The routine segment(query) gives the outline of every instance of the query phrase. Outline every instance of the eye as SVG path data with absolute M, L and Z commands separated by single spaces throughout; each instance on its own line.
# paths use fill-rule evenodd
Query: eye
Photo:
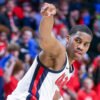
M 78 39 L 74 40 L 78 43 L 80 43 L 82 42 Z
M 84 46 L 87 47 L 91 44 L 88 43 L 85 43 Z

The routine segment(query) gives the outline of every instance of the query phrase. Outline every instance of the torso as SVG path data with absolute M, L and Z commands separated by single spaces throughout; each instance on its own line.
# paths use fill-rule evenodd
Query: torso
M 34 100 L 36 99 L 31 99 L 35 96 L 37 99 L 35 100 L 52 100 L 56 90 L 60 90 L 58 89 L 60 88 L 67 82 L 68 82 L 73 73 L 73 71 L 70 71 L 69 62 L 66 54 L 66 60 L 65 60 L 63 68 L 59 69 L 61 70 L 55 71 L 54 70 L 47 68 L 49 67 L 45 67 L 41 62 L 39 58 L 40 57 L 36 57 L 34 61 L 34 62 L 29 70 L 21 81 L 19 82 L 17 87 L 11 96 L 8 97 L 10 98 L 6 100 Z

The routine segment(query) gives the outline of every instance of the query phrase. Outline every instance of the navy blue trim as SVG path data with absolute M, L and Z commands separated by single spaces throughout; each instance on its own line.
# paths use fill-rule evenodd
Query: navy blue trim
M 39 93 L 38 92 L 44 80 L 48 73 L 48 72 L 49 71 L 45 70 L 42 75 L 37 86 L 37 90 L 36 95 L 37 100 L 39 100 Z
M 67 62 L 67 58 L 66 57 L 65 63 L 63 68 L 57 71 L 49 69 L 49 68 L 44 65 L 40 62 L 39 56 L 37 56 L 37 60 L 40 66 L 45 68 L 48 72 L 57 73 L 61 73 L 59 72 L 63 71 L 66 66 Z
M 39 69 L 40 68 L 39 64 L 38 64 L 35 70 L 35 74 L 34 72 L 32 79 L 28 92 L 31 93 L 35 79 Z M 26 100 L 30 100 L 30 99 L 32 96 L 32 94 L 29 94 L 26 99 Z
M 71 74 L 74 70 L 73 64 L 69 69 L 69 71 Z
M 33 95 L 31 93 L 27 96 L 26 100 L 31 100 L 29 99 L 33 97 Z

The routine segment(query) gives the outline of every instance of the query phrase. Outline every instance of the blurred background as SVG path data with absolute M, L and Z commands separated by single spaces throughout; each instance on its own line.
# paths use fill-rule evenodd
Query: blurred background
M 40 11 L 41 7 L 44 2 L 54 3 L 57 9 L 57 13 L 54 18 L 54 26 L 52 31 L 55 35 L 58 40 L 65 46 L 66 44 L 66 35 L 69 34 L 69 31 L 73 25 L 85 24 L 86 25 L 92 30 L 93 34 L 93 39 L 89 50 L 82 59 L 73 63 L 75 71 L 73 76 L 69 82 L 64 87 L 62 94 L 64 96 L 64 100 L 100 100 L 100 0 L 0 0 L 0 100 L 6 100 L 7 96 L 13 92 L 13 91 L 16 87 L 18 82 L 24 75 L 28 70 L 33 62 L 35 57 L 41 50 L 39 46 L 39 26 L 42 16 L 40 15 Z

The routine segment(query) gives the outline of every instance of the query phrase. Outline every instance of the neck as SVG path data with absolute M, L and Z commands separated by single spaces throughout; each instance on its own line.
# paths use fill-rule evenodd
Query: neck
M 68 51 L 67 50 L 68 54 L 69 65 L 72 66 L 73 62 L 75 61 L 70 55 Z
M 69 57 L 68 56 L 69 64 L 71 67 L 72 65 L 75 60 L 74 60 Z

